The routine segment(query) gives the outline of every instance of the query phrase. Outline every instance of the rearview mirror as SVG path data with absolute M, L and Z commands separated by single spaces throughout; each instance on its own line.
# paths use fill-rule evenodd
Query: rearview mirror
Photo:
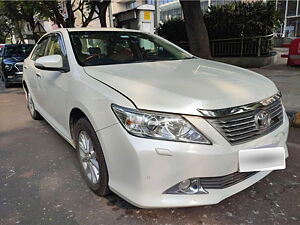
M 48 56 L 44 56 L 37 59 L 35 63 L 35 67 L 42 70 L 56 71 L 65 72 L 69 71 L 69 69 L 63 66 L 63 60 L 62 56 L 58 55 L 52 55 Z

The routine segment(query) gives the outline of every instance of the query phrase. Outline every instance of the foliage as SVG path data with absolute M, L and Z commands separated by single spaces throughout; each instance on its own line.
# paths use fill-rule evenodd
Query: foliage
M 96 19 L 100 18 L 101 24 L 102 27 L 106 27 L 106 14 L 107 8 L 111 1 L 112 0 L 79 0 L 75 1 L 69 0 L 65 1 L 65 6 L 67 11 L 68 17 L 64 18 L 61 13 L 63 6 L 56 0 L 43 0 L 43 3 L 48 7 L 50 19 L 58 25 L 62 27 L 75 27 L 76 19 L 80 19 L 82 28 L 88 26 L 90 22 Z
M 47 8 L 45 8 L 41 1 L 27 1 L 23 0 L 25 1 L 1 1 L 0 4 L 0 11 L 3 12 L 4 16 L 8 18 L 9 20 L 13 21 L 15 26 L 18 26 L 19 21 L 24 21 L 28 22 L 33 32 L 33 37 L 35 41 L 37 41 L 39 37 L 34 31 L 36 25 L 36 21 L 45 18 L 48 14 L 49 12 Z
M 10 22 L 12 21 L 1 12 L 0 13 L 0 43 L 5 43 L 7 38 L 8 38 L 9 35 L 11 35 L 12 30 L 14 27 L 14 25 Z
M 169 20 L 162 24 L 161 23 L 158 29 L 157 28 L 157 33 L 158 35 L 167 39 L 170 41 L 175 43 L 180 42 L 187 42 L 187 38 L 185 24 L 183 20 L 181 19 L 176 18 L 176 19 Z
M 1 11 L 0 20 L 0 39 L 6 38 L 6 32 L 2 29 L 3 25 L 7 25 L 7 21 L 12 21 L 9 26 L 14 29 L 15 33 L 19 35 L 22 43 L 24 40 L 20 25 L 24 21 L 28 22 L 33 32 L 32 38 L 36 41 L 39 39 L 39 35 L 35 31 L 37 21 L 41 21 L 50 19 L 60 27 L 75 27 L 75 22 L 77 17 L 81 23 L 82 27 L 86 27 L 92 21 L 98 18 L 100 18 L 102 26 L 106 26 L 106 14 L 107 8 L 111 1 L 112 0 L 81 0 L 73 1 L 69 0 L 65 1 L 66 5 L 66 9 L 68 13 L 68 17 L 64 18 L 62 14 L 62 8 L 61 1 L 55 0 L 38 0 L 34 1 L 22 0 L 16 0 L 12 1 L 0 1 L 0 13 Z
M 224 5 L 218 5 L 210 7 L 210 11 L 206 13 L 204 17 L 205 23 L 207 27 L 210 39 L 221 39 L 243 37 L 247 37 L 262 36 L 267 35 L 273 33 L 273 31 L 280 23 L 280 16 L 278 11 L 276 11 L 274 2 L 269 0 L 266 4 L 262 1 L 256 1 L 254 2 L 235 2 Z
M 271 34 L 276 27 L 280 25 L 280 17 L 279 13 L 275 8 L 274 2 L 270 1 L 266 3 L 262 1 L 257 1 L 255 2 L 234 2 L 223 5 L 210 6 L 210 11 L 207 11 L 204 15 L 204 19 L 210 40 L 217 39 L 262 36 Z M 157 31 L 159 35 L 173 42 L 185 42 L 187 41 L 184 23 L 183 19 L 173 19 L 161 24 Z

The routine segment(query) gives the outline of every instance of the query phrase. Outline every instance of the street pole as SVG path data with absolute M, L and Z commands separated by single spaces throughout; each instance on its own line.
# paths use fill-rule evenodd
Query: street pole
M 284 22 L 283 33 L 282 37 L 285 37 L 285 33 L 287 24 L 287 19 L 288 5 L 288 0 L 286 0 L 286 4 L 285 15 Z
M 159 27 L 160 19 L 160 13 L 159 6 L 160 0 L 156 0 L 155 3 L 155 16 L 154 25 L 156 29 Z
M 108 7 L 109 15 L 110 27 L 113 28 L 114 26 L 113 22 L 112 7 L 112 2 L 111 2 Z

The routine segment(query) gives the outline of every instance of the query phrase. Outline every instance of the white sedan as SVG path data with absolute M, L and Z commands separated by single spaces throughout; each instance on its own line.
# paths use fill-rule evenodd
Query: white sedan
M 138 207 L 148 208 L 163 207 L 179 207 L 215 204 L 255 183 L 267 175 L 273 170 L 285 168 L 285 160 L 288 155 L 286 143 L 288 132 L 288 119 L 281 101 L 281 96 L 275 85 L 268 79 L 256 73 L 229 65 L 198 58 L 158 36 L 137 31 L 120 29 L 81 29 L 60 29 L 45 35 L 41 38 L 28 58 L 24 62 L 23 86 L 26 94 L 29 111 L 33 119 L 43 118 L 64 138 L 76 149 L 84 178 L 88 186 L 98 195 L 104 196 L 112 191 Z

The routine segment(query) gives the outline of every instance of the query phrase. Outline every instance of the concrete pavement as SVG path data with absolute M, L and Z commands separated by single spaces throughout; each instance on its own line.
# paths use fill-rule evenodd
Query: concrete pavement
M 281 54 L 285 54 L 288 52 L 286 48 L 277 48 L 277 60 L 275 65 L 271 65 L 259 68 L 252 68 L 250 69 L 261 74 L 267 77 L 273 81 L 277 86 L 281 92 L 283 96 L 282 97 L 284 105 L 286 109 L 289 113 L 291 125 L 296 127 L 300 127 L 300 66 L 295 66 L 291 67 L 286 65 L 287 59 L 281 58 Z
M 287 66 L 286 63 L 287 59 L 280 58 L 281 54 L 287 51 L 284 49 L 277 49 L 278 55 L 277 64 L 259 68 L 252 68 L 250 69 L 261 74 L 267 77 L 273 81 L 277 86 L 283 95 L 282 99 L 285 107 L 287 111 L 300 112 L 300 66 L 295 67 Z
M 217 205 L 200 207 L 172 209 L 159 209 L 149 210 L 136 208 L 114 194 L 104 198 L 96 196 L 88 189 L 80 175 L 76 155 L 70 145 L 62 138 L 44 121 L 33 121 L 30 117 L 25 105 L 25 96 L 21 88 L 4 89 L 0 81 L 0 225 L 10 225 L 14 224 L 31 225 L 114 225 L 122 224 L 126 225 L 155 224 L 197 225 L 202 224 L 219 225 L 230 225 L 234 224 L 243 225 L 250 224 L 261 225 L 295 225 L 300 223 L 300 139 L 300 129 L 291 128 L 288 142 L 290 156 L 287 162 L 287 169 L 273 172 L 264 179 L 253 186 L 223 201 Z

